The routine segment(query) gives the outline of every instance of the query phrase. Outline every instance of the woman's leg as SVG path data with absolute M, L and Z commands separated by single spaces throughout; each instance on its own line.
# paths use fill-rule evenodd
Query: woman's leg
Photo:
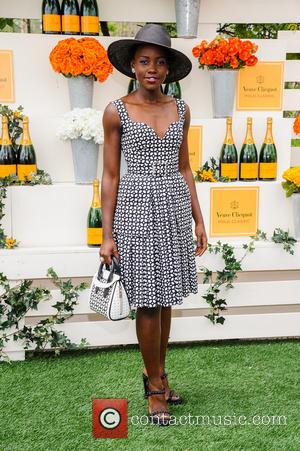
M 160 374 L 162 374 L 165 370 L 165 365 L 166 355 L 169 337 L 170 332 L 171 320 L 171 306 L 169 307 L 162 307 L 161 316 L 161 333 L 160 354 Z
M 160 361 L 161 339 L 161 306 L 153 308 L 143 307 L 137 307 L 136 320 L 136 330 L 140 348 L 146 369 L 145 374 L 147 374 L 149 378 L 149 388 L 153 390 L 163 389 L 163 384 L 160 375 Z M 169 410 L 164 395 L 161 395 L 153 395 L 148 398 L 151 411 L 159 409 Z
M 169 339 L 171 323 L 171 318 L 172 312 L 171 307 L 162 307 L 161 318 L 161 335 L 160 358 L 160 374 L 165 373 L 165 365 L 167 349 Z M 162 379 L 162 381 L 166 391 L 165 395 L 167 400 L 170 396 L 170 389 L 167 377 Z M 171 399 L 176 400 L 180 397 L 173 389 Z

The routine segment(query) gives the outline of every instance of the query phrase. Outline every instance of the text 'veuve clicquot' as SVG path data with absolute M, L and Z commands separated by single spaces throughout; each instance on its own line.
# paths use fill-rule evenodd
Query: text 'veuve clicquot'
M 32 173 L 36 174 L 37 170 L 36 160 L 36 156 L 34 148 L 31 139 L 29 131 L 29 120 L 27 116 L 23 116 L 23 132 L 18 152 L 17 171 L 18 176 L 20 180 L 26 180 L 24 179 L 31 180 L 32 178 Z
M 46 34 L 55 34 L 61 32 L 61 16 L 60 5 L 58 0 L 43 0 L 42 7 L 42 32 Z
M 16 157 L 12 142 L 9 135 L 8 124 L 8 120 L 7 116 L 2 116 L 2 134 L 0 152 L 0 178 L 6 177 L 10 175 L 16 175 L 17 170 L 16 169 Z
M 238 176 L 238 156 L 235 144 L 233 139 L 232 132 L 232 118 L 228 117 L 226 121 L 226 134 L 224 142 L 221 150 L 220 159 L 220 177 L 227 177 L 233 181 L 237 180 Z
M 103 238 L 102 217 L 101 205 L 99 191 L 99 180 L 95 179 L 93 183 L 93 198 L 92 203 L 89 210 L 87 222 L 87 246 L 101 246 Z
M 247 130 L 245 138 L 240 154 L 240 180 L 248 181 L 257 180 L 258 176 L 258 156 L 256 147 L 254 141 L 252 131 L 252 118 L 248 116 L 247 121 Z
M 264 142 L 260 151 L 259 162 L 259 180 L 276 180 L 277 176 L 277 153 L 275 144 L 273 139 L 272 128 L 272 118 L 268 116 L 267 121 L 267 128 L 265 137 Z

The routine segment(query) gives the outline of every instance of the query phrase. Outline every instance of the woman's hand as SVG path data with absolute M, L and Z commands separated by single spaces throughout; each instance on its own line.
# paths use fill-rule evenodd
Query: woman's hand
M 109 265 L 112 263 L 112 255 L 116 257 L 119 261 L 120 257 L 117 248 L 117 247 L 113 238 L 106 238 L 108 239 L 104 239 L 102 244 L 101 245 L 99 252 L 101 262 L 106 263 Z
M 194 255 L 197 256 L 201 256 L 206 251 L 207 247 L 207 237 L 204 224 L 205 223 L 201 222 L 195 225 L 195 234 L 197 238 L 195 252 L 194 250 Z

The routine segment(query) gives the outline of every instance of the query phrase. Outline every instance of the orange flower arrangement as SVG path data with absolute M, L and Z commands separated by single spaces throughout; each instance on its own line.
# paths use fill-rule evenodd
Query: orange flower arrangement
M 293 129 L 295 134 L 300 134 L 300 113 L 296 118 L 293 125 Z
M 88 76 L 92 76 L 100 82 L 104 82 L 111 73 L 112 73 L 113 67 L 108 58 L 105 48 L 94 38 L 88 37 L 77 39 L 69 38 L 59 41 L 57 45 L 54 47 L 49 56 L 52 67 L 55 71 L 62 74 L 67 77 L 75 77 L 81 75 Z
M 197 58 L 199 62 L 199 68 L 205 69 L 203 68 L 206 66 L 211 69 L 216 69 L 220 68 L 229 69 L 239 69 L 245 66 L 254 66 L 258 60 L 254 54 L 257 50 L 258 46 L 250 41 L 249 40 L 243 41 L 238 38 L 230 38 L 226 39 L 218 35 L 214 40 L 209 43 L 205 40 L 204 40 L 198 45 L 193 48 L 192 51 L 193 56 Z

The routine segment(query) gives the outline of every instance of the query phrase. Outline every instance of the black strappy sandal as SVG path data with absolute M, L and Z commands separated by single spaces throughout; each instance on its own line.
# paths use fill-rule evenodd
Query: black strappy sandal
M 171 389 L 170 388 L 170 393 L 168 398 L 167 401 L 169 404 L 176 405 L 182 404 L 184 401 L 182 397 L 175 392 L 175 390 Z M 168 373 L 164 372 L 161 376 L 161 378 L 162 380 L 168 377 Z M 175 398 L 175 399 L 173 398 L 174 396 Z
M 160 409 L 161 410 L 156 410 L 151 412 L 150 414 L 148 411 L 148 417 L 154 425 L 155 424 L 162 426 L 168 426 L 170 422 L 171 416 L 170 417 L 170 412 L 166 410 Z M 161 394 L 165 394 L 165 389 L 159 390 L 151 390 L 147 388 L 147 389 L 145 393 L 145 398 L 147 398 L 152 395 Z M 165 417 L 160 414 L 167 414 L 168 416 L 167 418 L 163 418 Z
M 166 401 L 171 405 L 178 405 L 184 403 L 183 398 L 176 394 L 175 391 L 170 389 L 170 394 Z M 144 398 L 147 398 L 146 393 L 148 389 L 148 384 L 149 378 L 143 373 L 142 372 L 143 376 L 144 390 L 145 391 Z M 161 376 L 161 378 L 162 380 L 167 377 L 167 373 L 165 371 Z M 176 396 L 175 400 L 174 398 L 173 400 L 173 396 Z

